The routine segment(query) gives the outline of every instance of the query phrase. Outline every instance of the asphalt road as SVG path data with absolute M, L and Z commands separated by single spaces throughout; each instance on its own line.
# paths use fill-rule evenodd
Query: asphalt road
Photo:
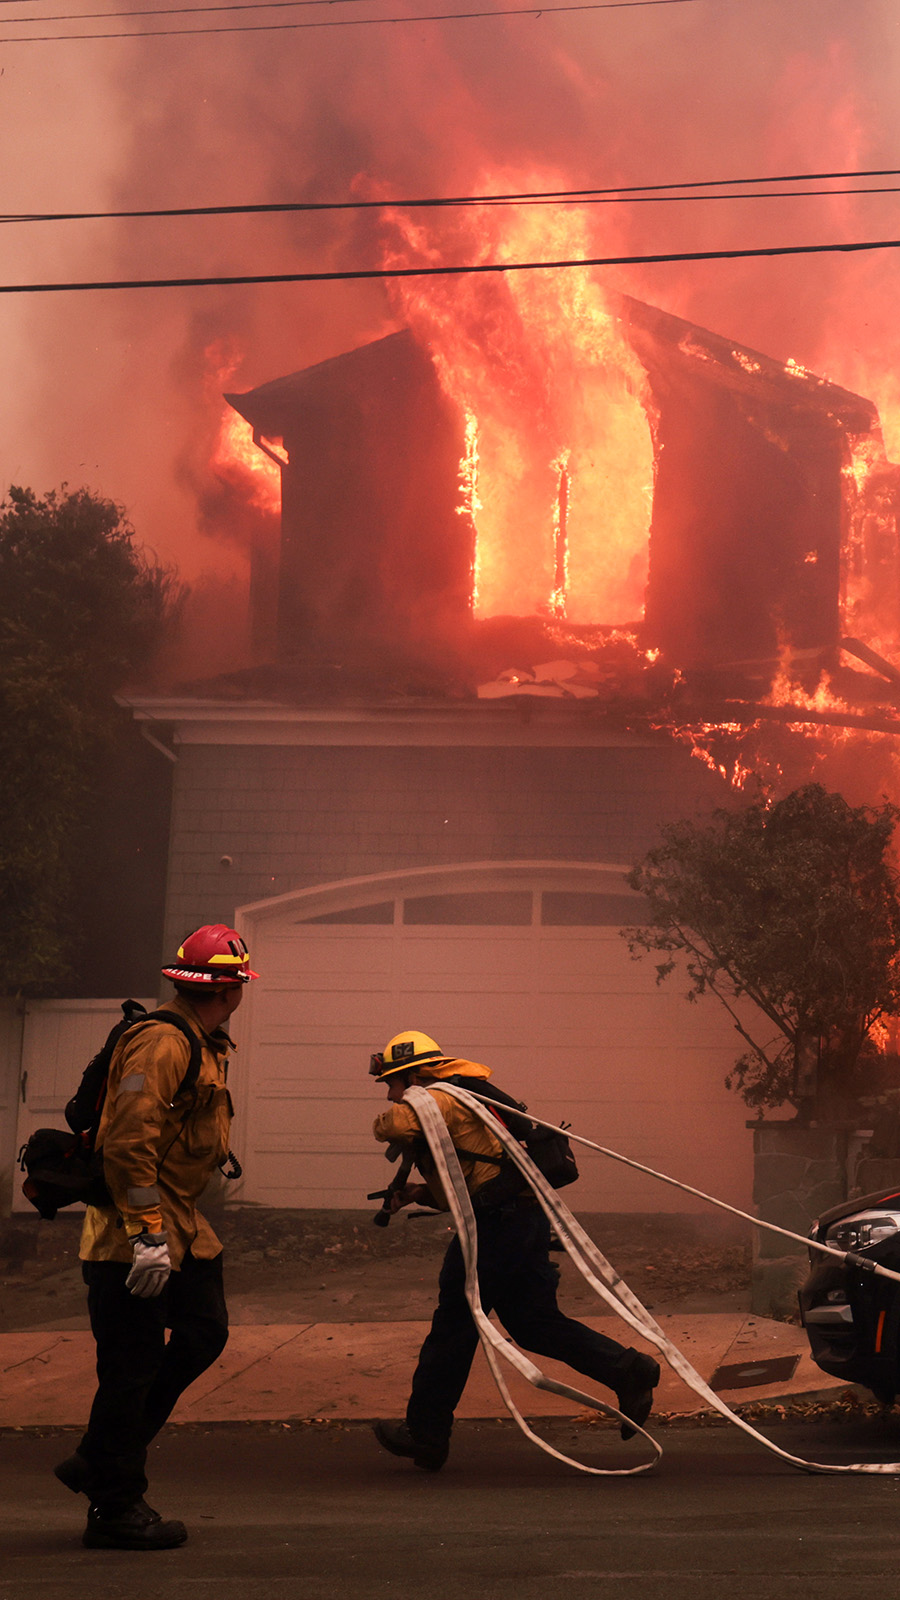
M 576 1473 L 543 1456 L 507 1423 L 461 1423 L 444 1472 L 429 1475 L 384 1454 L 362 1424 L 283 1429 L 267 1425 L 170 1430 L 152 1450 L 150 1501 L 166 1515 L 183 1517 L 191 1533 L 182 1549 L 149 1554 L 85 1551 L 79 1542 L 86 1504 L 59 1487 L 49 1469 L 74 1445 L 77 1435 L 0 1434 L 0 1598 L 19 1600 L 252 1600 L 544 1600 L 630 1593 L 641 1600 L 795 1600 L 854 1600 L 896 1593 L 900 1477 L 815 1477 L 790 1468 L 732 1429 L 661 1430 L 664 1462 L 644 1478 L 600 1480 Z M 821 1461 L 900 1460 L 900 1425 L 896 1421 L 777 1426 L 772 1434 L 783 1447 Z M 636 1457 L 611 1433 L 580 1435 L 582 1457 L 603 1464 L 631 1464 Z M 544 1432 L 564 1449 L 576 1442 L 571 1424 L 547 1424 Z

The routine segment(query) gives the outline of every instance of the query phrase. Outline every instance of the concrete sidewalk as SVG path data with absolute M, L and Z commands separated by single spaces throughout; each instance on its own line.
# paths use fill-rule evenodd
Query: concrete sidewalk
M 173 1415 L 173 1423 L 288 1421 L 314 1418 L 359 1420 L 403 1415 L 412 1371 L 428 1323 L 422 1321 L 237 1325 L 221 1358 L 187 1392 Z M 723 1365 L 740 1369 L 728 1375 L 735 1386 L 718 1390 L 728 1405 L 839 1391 L 847 1384 L 827 1377 L 812 1363 L 803 1329 L 743 1313 L 660 1316 L 659 1325 L 707 1382 Z M 0 1427 L 81 1426 L 86 1420 L 93 1392 L 93 1343 L 87 1331 L 14 1332 L 0 1336 Z M 457 1416 L 464 1418 L 494 1418 L 507 1415 L 480 1349 Z M 574 1415 L 584 1407 L 532 1388 L 504 1363 L 512 1396 L 528 1416 Z M 664 1363 L 654 1411 L 680 1415 L 698 1413 L 709 1408 Z M 792 1375 L 775 1383 L 757 1384 L 759 1363 L 772 1358 L 798 1358 Z M 615 1317 L 580 1319 L 627 1344 L 633 1342 L 626 1327 Z M 543 1371 L 592 1392 L 595 1388 L 559 1363 L 540 1360 Z M 595 1389 L 601 1399 L 609 1399 L 608 1391 Z

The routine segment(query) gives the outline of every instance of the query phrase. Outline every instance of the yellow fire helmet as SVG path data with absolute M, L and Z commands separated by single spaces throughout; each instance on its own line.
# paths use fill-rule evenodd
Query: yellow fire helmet
M 369 1073 L 380 1081 L 397 1073 L 413 1071 L 426 1076 L 429 1068 L 442 1065 L 454 1059 L 444 1055 L 435 1041 L 427 1035 L 415 1030 L 406 1030 L 390 1040 L 383 1051 L 374 1053 L 370 1059 Z

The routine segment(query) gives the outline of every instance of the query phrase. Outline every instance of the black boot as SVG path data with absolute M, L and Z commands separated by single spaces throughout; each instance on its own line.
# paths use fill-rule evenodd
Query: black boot
M 82 1542 L 85 1547 L 140 1550 L 148 1550 L 172 1548 L 183 1544 L 187 1538 L 187 1530 L 180 1520 L 163 1521 L 160 1516 L 140 1502 L 113 1512 L 104 1512 L 101 1507 L 91 1506 Z
M 416 1466 L 424 1470 L 437 1471 L 443 1467 L 449 1452 L 449 1443 L 431 1444 L 415 1440 L 405 1422 L 390 1422 L 380 1421 L 373 1424 L 373 1430 L 378 1441 L 384 1448 L 394 1455 L 412 1458 Z
M 57 1479 L 72 1492 L 84 1494 L 87 1498 L 91 1499 L 91 1473 L 89 1463 L 81 1452 L 77 1451 L 57 1465 L 53 1470 Z M 141 1499 L 136 1503 L 139 1508 L 151 1521 L 158 1522 L 162 1521 L 161 1514 L 149 1507 L 145 1500 Z
M 653 1391 L 660 1381 L 660 1366 L 653 1358 L 642 1354 L 637 1354 L 627 1374 L 620 1382 L 616 1390 L 618 1409 L 635 1424 L 641 1427 L 650 1415 L 653 1402 Z M 619 1434 L 624 1441 L 635 1436 L 636 1428 L 623 1423 Z

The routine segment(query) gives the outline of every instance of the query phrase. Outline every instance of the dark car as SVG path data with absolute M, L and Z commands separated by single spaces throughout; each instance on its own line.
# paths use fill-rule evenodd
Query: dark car
M 799 1292 L 801 1316 L 815 1363 L 828 1374 L 868 1388 L 880 1403 L 890 1405 L 900 1391 L 900 1285 L 851 1264 L 832 1260 L 817 1251 L 810 1251 L 811 1269 Z M 900 1272 L 900 1190 L 874 1192 L 834 1207 L 816 1221 L 808 1237 Z

